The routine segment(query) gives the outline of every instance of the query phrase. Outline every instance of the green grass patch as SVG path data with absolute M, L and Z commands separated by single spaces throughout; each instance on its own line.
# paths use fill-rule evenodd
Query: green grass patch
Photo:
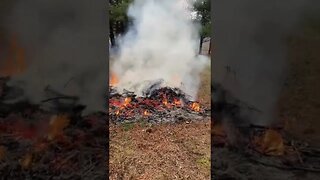
M 211 161 L 210 163 L 210 158 L 206 157 L 202 157 L 198 159 L 196 160 L 198 161 L 196 161 L 198 165 L 200 165 L 202 167 L 206 168 L 210 168 Z
M 134 122 L 125 122 L 127 123 L 123 123 L 122 126 L 122 127 L 124 131 L 128 131 L 134 128 L 135 125 Z

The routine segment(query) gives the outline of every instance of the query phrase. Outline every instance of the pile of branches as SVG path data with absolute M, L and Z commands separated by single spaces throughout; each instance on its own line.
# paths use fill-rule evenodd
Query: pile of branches
M 110 87 L 109 106 L 109 119 L 113 122 L 130 122 L 142 120 L 145 120 L 152 123 L 165 122 L 173 122 L 194 119 L 194 120 L 201 119 L 210 118 L 210 108 L 201 106 L 198 102 L 190 101 L 188 96 L 185 95 L 180 89 L 176 88 L 165 87 L 161 88 L 154 89 L 144 92 L 144 97 L 137 97 L 134 92 L 126 91 L 120 95 L 114 88 Z M 192 110 L 192 103 L 199 105 L 199 111 Z
M 264 126 L 252 124 L 246 118 L 243 114 L 251 115 L 254 113 L 261 113 L 259 109 L 244 102 L 236 98 L 221 85 L 217 83 L 213 83 L 212 88 L 214 92 L 212 113 L 213 118 L 212 139 L 212 149 L 211 153 L 212 161 L 212 178 L 215 179 L 302 179 L 318 179 L 320 172 L 320 150 L 307 144 L 308 143 L 297 141 L 287 135 L 282 125 Z
M 5 179 L 23 179 L 32 178 L 49 179 L 53 177 L 65 179 L 76 179 L 82 177 L 94 177 L 100 179 L 105 176 L 106 164 L 106 130 L 105 126 L 106 120 L 106 114 L 97 114 L 84 117 L 80 119 L 76 119 L 77 122 L 59 118 L 53 119 L 49 122 L 40 122 L 39 118 L 36 122 L 30 122 L 31 120 L 25 119 L 20 115 L 14 114 L 0 120 L 1 133 L 0 136 L 0 174 Z M 49 116 L 45 114 L 38 113 L 36 116 L 43 117 Z M 44 128 L 48 132 L 42 132 L 40 128 Z
M 38 105 L 31 104 L 27 102 L 19 102 L 11 104 L 7 104 L 0 100 L 0 173 L 2 179 L 93 179 L 106 179 L 107 156 L 106 155 L 107 140 L 106 113 L 96 113 L 85 116 L 73 111 L 50 111 L 44 110 Z M 7 87 L 3 87 L 4 83 L 0 83 L 0 97 L 4 97 L 8 91 Z

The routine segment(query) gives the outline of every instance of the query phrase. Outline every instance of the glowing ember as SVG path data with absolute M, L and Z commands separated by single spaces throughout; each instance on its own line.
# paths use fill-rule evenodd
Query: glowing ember
M 120 114 L 120 110 L 118 110 L 114 113 L 117 115 L 119 115 Z
M 174 99 L 174 104 L 177 106 L 181 106 L 181 100 L 179 99 Z
M 195 102 L 194 101 L 191 105 L 191 109 L 197 112 L 201 111 L 200 110 L 200 104 Z
M 145 115 L 143 116 L 147 116 L 152 115 L 147 111 L 149 110 L 145 110 L 143 114 Z
M 258 136 L 254 137 L 253 142 L 253 143 L 255 146 L 256 150 L 263 154 L 275 156 L 279 156 L 283 155 L 285 150 L 284 141 L 282 135 L 278 132 L 275 130 L 270 129 L 266 130 L 262 136 Z
M 121 95 L 117 93 L 111 94 L 109 101 L 111 119 L 118 121 L 129 120 L 135 120 L 141 118 L 145 118 L 151 121 L 175 121 L 172 119 L 183 119 L 187 116 L 193 116 L 191 117 L 198 116 L 196 118 L 204 116 L 207 116 L 207 111 L 204 109 L 202 110 L 199 103 L 191 101 L 185 96 L 181 90 L 172 88 L 165 87 L 156 90 L 143 97 L 138 97 L 130 92 L 126 94 Z M 195 115 L 195 113 L 190 113 L 190 110 L 195 112 L 199 115 Z
M 168 101 L 165 97 L 163 100 L 163 104 L 166 106 L 168 106 Z
M 131 101 L 131 98 L 130 97 L 126 97 L 124 101 L 123 107 L 124 105 L 125 107 L 129 105 Z
M 118 77 L 113 73 L 111 73 L 110 80 L 109 84 L 112 86 L 115 86 L 119 81 Z

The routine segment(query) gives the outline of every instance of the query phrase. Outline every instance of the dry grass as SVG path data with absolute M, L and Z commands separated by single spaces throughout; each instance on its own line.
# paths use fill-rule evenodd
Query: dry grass
M 110 179 L 210 179 L 210 121 L 204 122 L 197 122 L 190 124 L 183 123 L 181 124 L 166 124 L 156 125 L 149 127 L 142 124 L 136 124 L 130 130 L 126 130 L 122 125 L 112 125 L 110 128 L 110 152 L 109 175 Z
M 210 118 L 203 121 L 187 123 L 163 124 L 154 125 L 148 124 L 142 122 L 133 124 L 110 125 L 110 131 L 109 178 L 113 180 L 121 179 L 144 179 L 148 180 L 157 179 L 161 180 L 181 179 L 210 179 Z M 199 93 L 199 99 L 200 103 L 209 106 L 211 97 L 210 92 L 210 66 L 203 71 L 201 86 Z
M 201 82 L 198 94 L 199 101 L 206 106 L 210 107 L 211 101 L 211 66 L 207 66 L 204 70 L 201 75 Z

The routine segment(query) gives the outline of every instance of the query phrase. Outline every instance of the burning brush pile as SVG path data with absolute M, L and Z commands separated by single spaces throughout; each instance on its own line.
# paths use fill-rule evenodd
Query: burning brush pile
M 188 96 L 179 89 L 177 88 L 164 87 L 155 89 L 151 88 L 143 93 L 144 95 L 143 97 L 139 97 L 132 92 L 126 91 L 122 94 L 118 93 L 116 89 L 112 86 L 110 86 L 109 109 L 110 120 L 113 122 L 124 122 L 128 121 L 132 122 L 142 120 L 146 120 L 151 123 L 168 122 L 173 122 L 187 120 L 201 120 L 210 117 L 210 109 L 205 107 L 201 106 L 199 102 L 190 101 Z
M 212 179 L 277 179 L 319 179 L 320 171 L 320 149 L 300 140 L 296 140 L 287 134 L 285 128 L 285 123 L 273 125 L 260 125 L 249 123 L 245 123 L 247 119 L 240 114 L 244 112 L 252 113 L 258 110 L 251 106 L 246 105 L 232 96 L 218 84 L 214 84 L 215 102 L 213 107 L 212 134 L 212 152 L 211 156 L 212 160 Z
M 28 102 L 19 102 L 8 104 L 3 101 L 12 89 L 6 86 L 7 78 L 0 78 L 0 169 L 1 179 L 80 179 L 84 178 L 95 179 L 106 179 L 105 167 L 106 130 L 105 126 L 106 120 L 106 113 L 94 113 L 84 116 L 81 115 L 81 110 L 76 110 L 68 105 L 62 110 L 63 104 L 58 103 L 60 109 L 55 111 L 50 111 L 42 109 L 42 104 L 31 104 Z

